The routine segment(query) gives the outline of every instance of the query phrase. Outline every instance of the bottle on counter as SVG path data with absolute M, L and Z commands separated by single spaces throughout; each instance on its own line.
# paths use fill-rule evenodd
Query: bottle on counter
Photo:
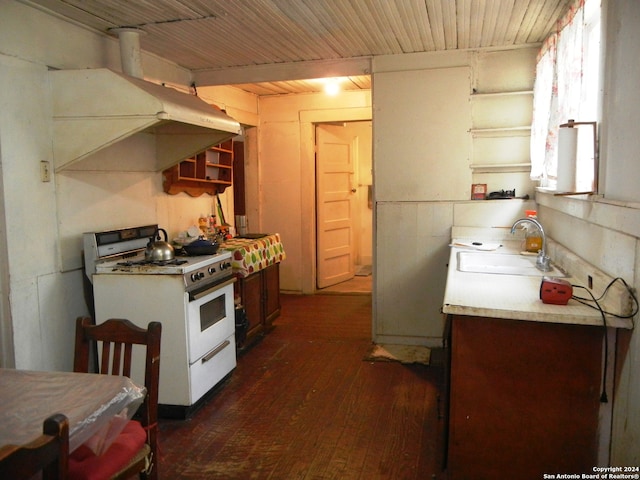
M 198 227 L 201 231 L 200 235 L 206 235 L 208 228 L 208 216 L 204 214 L 200 214 L 200 216 L 198 220 Z
M 528 221 L 525 225 L 526 230 L 525 235 L 525 251 L 533 253 L 538 253 L 542 248 L 542 233 L 538 227 L 534 224 Z M 526 217 L 530 218 L 537 219 L 537 210 L 526 210 L 525 213 Z

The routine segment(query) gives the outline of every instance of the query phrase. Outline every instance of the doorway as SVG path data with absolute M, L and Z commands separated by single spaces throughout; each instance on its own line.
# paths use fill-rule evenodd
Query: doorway
M 362 121 L 319 123 L 315 125 L 316 161 L 316 288 L 324 292 L 349 293 L 370 293 L 372 280 L 373 197 L 372 154 L 372 121 Z

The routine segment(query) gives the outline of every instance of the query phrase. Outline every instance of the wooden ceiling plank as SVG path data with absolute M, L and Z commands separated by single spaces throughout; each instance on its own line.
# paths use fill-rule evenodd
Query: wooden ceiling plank
M 357 11 L 363 14 L 366 12 L 367 17 L 359 16 L 358 19 L 367 18 L 371 19 L 368 24 L 371 33 L 375 34 L 376 42 L 373 48 L 378 51 L 377 55 L 382 55 L 393 54 L 396 52 L 402 52 L 401 47 L 395 35 L 395 33 L 389 24 L 386 16 L 381 13 L 383 9 L 380 5 L 385 0 L 375 0 L 375 3 L 365 6 L 364 2 L 360 2 L 353 0 L 354 6 L 358 4 Z
M 480 48 L 482 41 L 482 33 L 485 20 L 486 0 L 479 0 L 471 2 L 471 20 L 469 30 L 469 44 L 468 48 Z
M 330 42 L 331 38 L 326 36 L 324 30 L 317 20 L 308 12 L 308 8 L 303 3 L 293 1 L 253 0 L 252 8 L 248 10 L 251 16 L 251 24 L 255 23 L 260 28 L 261 38 L 259 42 L 266 54 L 274 44 L 279 55 L 278 61 L 294 61 L 313 60 L 323 58 L 336 58 L 335 50 Z M 245 29 L 244 33 L 245 37 L 251 37 Z
M 436 51 L 444 50 L 446 49 L 445 30 L 443 22 L 442 1 L 446 2 L 448 0 L 425 0 L 427 7 L 429 22 Z
M 534 0 L 529 0 L 528 7 L 522 22 L 520 28 L 516 37 L 516 43 L 524 42 L 531 37 L 531 33 L 535 22 L 535 18 L 539 15 L 543 7 L 542 3 Z
M 505 45 L 511 45 L 515 44 L 518 33 L 527 11 L 528 5 L 530 0 L 515 0 L 512 12 L 509 18 L 504 36 Z
M 371 12 L 377 9 L 357 8 L 363 2 L 354 1 L 340 2 L 340 7 L 326 8 L 325 3 L 312 0 L 299 4 L 310 12 L 313 16 L 306 25 L 309 30 L 317 32 L 319 36 L 318 41 L 328 43 L 334 53 L 331 57 L 323 56 L 323 58 L 347 58 L 369 54 L 384 41 L 384 31 L 377 22 L 371 20 L 367 27 L 363 23 L 363 13 L 367 19 L 371 19 Z M 300 3 L 300 0 L 290 0 L 294 3 Z M 368 40 L 375 35 L 376 40 L 372 41 Z
M 571 0 L 562 0 L 558 1 L 549 2 L 541 12 L 541 13 L 536 19 L 531 31 L 531 33 L 527 40 L 541 42 L 550 34 L 548 33 L 555 31 L 557 27 L 557 20 L 563 17 L 565 13 L 571 4 Z
M 218 85 L 291 80 L 296 79 L 322 78 L 369 74 L 371 70 L 371 57 L 361 57 L 361 58 L 287 63 L 283 64 L 271 64 L 203 70 L 194 72 L 194 79 L 198 85 Z
M 427 8 L 424 0 L 412 0 L 412 6 L 413 16 L 416 21 L 416 27 L 421 40 L 422 50 L 418 51 L 435 51 L 435 44 Z
M 474 0 L 457 0 L 457 11 L 456 16 L 458 39 L 458 48 L 466 49 L 470 47 L 470 37 L 471 11 L 471 7 L 470 2 Z
M 498 20 L 499 9 L 498 0 L 487 0 L 486 8 L 485 12 L 481 37 L 480 47 L 489 47 L 495 45 L 494 37 Z
M 402 53 L 412 53 L 416 51 L 416 46 L 412 40 L 410 31 L 411 23 L 405 15 L 403 15 L 405 9 L 399 9 L 397 4 L 394 2 L 382 2 L 380 11 L 384 14 L 385 22 L 388 26 L 389 32 L 397 43 L 398 47 Z
M 349 47 L 349 57 L 360 56 L 365 55 L 375 49 L 376 42 L 373 41 L 371 32 L 366 27 L 365 20 L 356 9 L 352 1 L 346 2 L 337 2 L 335 8 L 338 10 L 336 14 L 342 19 L 344 23 L 342 27 L 344 36 L 348 37 Z
M 447 50 L 459 48 L 457 41 L 456 5 L 457 1 L 442 0 L 442 16 L 444 28 L 445 47 Z
M 508 45 L 506 38 L 508 27 L 513 14 L 513 11 L 515 6 L 516 0 L 501 0 L 497 7 L 498 9 L 495 28 L 492 38 L 491 46 Z
M 428 23 L 428 19 L 425 5 L 423 1 L 412 0 L 400 2 L 395 3 L 396 11 L 400 19 L 401 29 L 405 29 L 407 34 L 408 42 L 407 52 L 411 53 L 424 51 L 428 48 L 433 48 L 433 40 L 430 34 L 430 30 L 422 26 Z
M 352 18 L 350 27 L 360 36 L 360 41 L 364 50 L 364 55 L 368 55 L 372 52 L 376 51 L 383 55 L 393 53 L 393 48 L 389 44 L 386 38 L 385 32 L 375 17 L 373 13 L 375 9 L 371 4 L 356 0 L 349 0 L 346 4 L 350 12 L 348 18 Z
M 147 0 L 135 2 L 128 0 L 29 0 L 29 5 L 65 16 L 78 23 L 106 34 L 111 27 L 142 25 L 147 34 L 140 38 L 143 50 L 167 59 L 193 72 L 198 84 L 218 84 L 221 77 L 233 84 L 247 84 L 248 80 L 268 83 L 267 87 L 256 87 L 257 91 L 278 94 L 318 88 L 313 82 L 296 81 L 282 85 L 279 81 L 332 76 L 367 77 L 373 56 L 436 51 L 459 48 L 477 48 L 540 43 L 555 27 L 555 23 L 574 0 L 208 0 Z M 362 85 L 370 84 L 370 80 L 362 79 Z
M 318 8 L 321 4 L 315 2 L 295 1 L 291 0 L 286 8 L 286 14 L 297 22 L 302 26 L 304 31 L 312 34 L 298 48 L 302 47 L 309 51 L 313 51 L 316 43 L 324 46 L 324 58 L 340 58 L 348 42 L 342 34 L 340 28 L 329 10 Z

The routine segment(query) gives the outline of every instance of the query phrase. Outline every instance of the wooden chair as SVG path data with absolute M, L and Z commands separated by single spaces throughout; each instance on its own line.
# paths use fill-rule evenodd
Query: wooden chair
M 76 330 L 74 364 L 74 372 L 90 372 L 92 343 L 101 354 L 97 373 L 130 376 L 133 345 L 146 345 L 145 382 L 147 394 L 138 412 L 142 427 L 146 432 L 146 442 L 140 451 L 126 453 L 132 457 L 119 471 L 112 473 L 110 478 L 128 478 L 137 474 L 143 479 L 157 479 L 158 448 L 157 443 L 157 419 L 161 335 L 162 325 L 158 322 L 150 322 L 146 330 L 125 319 L 110 319 L 99 325 L 95 325 L 90 317 L 79 317 L 76 323 Z M 112 469 L 115 456 L 122 464 L 122 454 L 117 441 L 99 457 L 90 458 L 91 464 L 76 463 L 74 457 L 75 452 L 71 456 L 69 467 L 70 478 L 79 479 L 84 478 L 82 469 L 94 471 L 98 468 Z M 132 427 L 136 427 L 136 421 L 132 421 Z M 118 438 L 126 436 L 124 431 Z
M 0 478 L 16 480 L 29 479 L 41 471 L 43 480 L 63 480 L 67 478 L 67 467 L 69 444 L 69 427 L 67 417 L 61 414 L 55 414 L 45 420 L 43 426 L 43 434 L 33 441 L 23 445 L 5 445 L 0 448 Z

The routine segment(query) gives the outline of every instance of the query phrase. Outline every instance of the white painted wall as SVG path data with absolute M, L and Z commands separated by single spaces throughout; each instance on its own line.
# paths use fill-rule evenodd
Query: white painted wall
M 466 66 L 402 71 L 382 71 L 384 59 L 374 63 L 373 89 L 374 109 L 374 173 L 376 189 L 376 202 L 395 201 L 455 200 L 467 197 L 471 182 L 471 172 L 468 166 L 470 115 L 468 98 L 471 86 L 470 68 Z
M 530 90 L 534 82 L 531 59 L 536 56 L 534 48 L 503 51 L 413 55 L 375 58 L 373 69 L 375 215 L 374 274 L 374 341 L 381 343 L 418 344 L 436 347 L 442 343 L 444 320 L 440 312 L 443 301 L 452 225 L 463 225 L 472 218 L 464 212 L 482 212 L 473 221 L 473 226 L 500 218 L 500 226 L 511 225 L 530 206 L 518 200 L 483 202 L 469 204 L 471 184 L 478 181 L 471 170 L 474 138 L 470 133 L 474 119 L 471 97 L 474 88 L 486 92 Z M 495 190 L 516 188 L 520 195 L 534 192 L 527 171 L 512 173 L 491 173 L 487 183 Z M 522 105 L 503 102 L 493 106 L 496 117 L 526 121 L 513 113 Z M 502 144 L 493 144 L 489 154 L 506 156 Z M 494 126 L 480 116 L 480 127 Z
M 141 148 L 133 154 L 129 151 L 108 160 L 122 165 L 121 171 L 79 170 L 81 163 L 66 171 L 53 174 L 51 182 L 40 182 L 40 160 L 46 160 L 53 164 L 51 103 L 48 68 L 81 68 L 104 67 L 120 70 L 118 41 L 75 26 L 14 1 L 0 0 L 0 125 L 0 192 L 4 219 L 2 233 L 1 264 L 8 266 L 1 277 L 2 365 L 28 369 L 71 370 L 75 317 L 89 313 L 83 296 L 82 232 L 159 222 L 172 236 L 195 222 L 200 214 L 214 211 L 213 199 L 207 195 L 195 199 L 184 194 L 169 196 L 162 192 L 162 174 L 147 171 L 155 152 Z M 202 98 L 225 108 L 241 122 L 251 125 L 257 123 L 257 98 L 228 87 L 215 87 L 199 92 Z M 191 83 L 190 73 L 165 60 L 144 54 L 143 68 L 147 77 L 183 86 Z M 228 188 L 222 198 L 226 214 L 233 215 L 232 190 Z M 126 166 L 133 160 L 143 166 L 137 172 Z M 102 159 L 98 156 L 86 162 L 99 164 Z
M 346 127 L 357 140 L 358 147 L 357 158 L 357 172 L 355 178 L 357 191 L 355 197 L 356 222 L 354 227 L 356 231 L 355 238 L 355 259 L 356 265 L 372 265 L 373 257 L 373 199 L 371 193 L 371 202 L 369 202 L 369 189 L 373 187 L 372 162 L 372 121 L 364 122 L 348 122 Z
M 638 86 L 640 75 L 640 61 L 631 53 L 640 43 L 640 4 L 631 0 L 604 0 L 603 4 L 610 5 L 606 20 L 608 31 L 605 38 L 606 62 L 603 66 L 604 76 L 604 94 L 603 115 L 607 121 L 600 123 L 601 135 L 600 155 L 604 159 L 615 159 L 605 163 L 601 169 L 601 190 L 607 198 L 637 202 L 640 198 L 638 191 L 638 180 L 640 176 L 640 163 L 637 158 L 640 147 L 640 137 L 637 133 L 629 134 L 630 127 L 637 124 L 638 117 L 637 110 L 640 103 L 640 90 Z
M 315 251 L 315 192 L 314 123 L 337 121 L 371 120 L 370 92 L 351 92 L 345 91 L 334 97 L 318 94 L 268 97 L 260 100 L 260 126 L 258 135 L 260 191 L 259 203 L 260 207 L 261 230 L 267 232 L 280 232 L 288 258 L 280 265 L 280 285 L 282 290 L 296 292 L 313 293 L 315 289 L 316 256 Z
M 70 298 L 65 293 L 58 268 L 58 241 L 56 233 L 55 183 L 40 183 L 40 161 L 50 159 L 50 102 L 46 94 L 46 68 L 10 57 L 0 56 L 0 104 L 4 113 L 0 116 L 0 161 L 2 165 L 3 202 L 5 217 L 7 266 L 9 275 L 3 288 L 3 300 L 9 307 L 6 311 L 16 320 L 12 324 L 16 365 L 26 368 L 43 368 L 53 358 L 61 358 L 60 344 L 54 340 L 69 331 L 68 325 L 53 326 L 50 322 L 40 322 L 41 317 L 54 317 L 67 308 L 73 308 L 77 302 L 47 302 L 52 298 Z

